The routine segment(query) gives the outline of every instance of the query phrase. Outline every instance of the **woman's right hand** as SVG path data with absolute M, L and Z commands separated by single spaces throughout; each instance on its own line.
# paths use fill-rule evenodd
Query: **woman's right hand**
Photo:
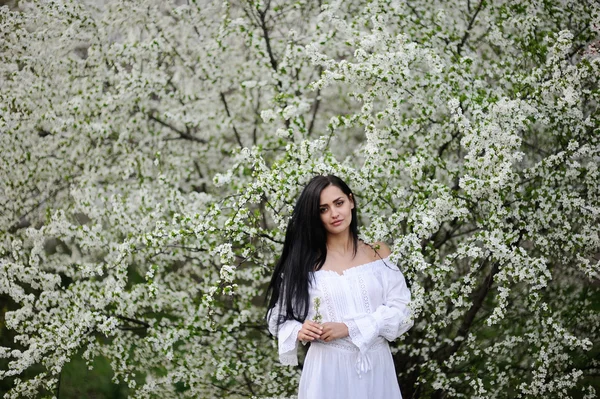
M 311 342 L 315 340 L 320 338 L 322 331 L 322 326 L 318 323 L 311 320 L 306 320 L 303 324 L 301 328 L 298 333 L 298 340 L 305 342 L 309 341 Z

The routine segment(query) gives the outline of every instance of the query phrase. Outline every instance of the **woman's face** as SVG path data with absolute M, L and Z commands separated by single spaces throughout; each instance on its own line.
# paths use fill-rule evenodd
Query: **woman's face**
M 338 234 L 346 231 L 349 227 L 352 220 L 352 215 L 351 210 L 355 207 L 353 202 L 338 186 L 330 185 L 321 191 L 320 198 L 320 214 L 321 220 L 326 230 L 330 234 Z

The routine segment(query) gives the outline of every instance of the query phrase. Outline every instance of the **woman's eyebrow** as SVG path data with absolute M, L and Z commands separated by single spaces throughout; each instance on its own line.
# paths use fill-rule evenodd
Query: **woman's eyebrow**
M 338 201 L 342 199 L 343 199 L 343 197 L 339 197 L 332 201 L 333 203 Z M 320 207 L 328 206 L 327 205 L 327 204 L 321 204 Z

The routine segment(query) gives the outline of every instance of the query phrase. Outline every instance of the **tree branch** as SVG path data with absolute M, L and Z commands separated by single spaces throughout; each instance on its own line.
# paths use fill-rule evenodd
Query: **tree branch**
M 60 395 L 60 389 L 62 373 L 62 368 L 58 375 L 58 378 L 56 392 L 56 399 L 59 399 Z
M 310 136 L 313 130 L 316 118 L 316 115 L 319 109 L 321 100 L 320 98 L 321 90 L 319 88 L 316 94 L 316 100 L 314 104 L 313 111 L 311 117 L 311 121 L 307 132 L 307 136 Z
M 438 157 L 441 158 L 444 152 L 455 139 L 460 136 L 460 132 L 458 129 L 451 134 L 451 139 L 443 144 L 438 150 Z
M 20 229 L 30 227 L 31 223 L 27 218 L 27 216 L 44 204 L 46 202 L 55 196 L 61 191 L 69 187 L 69 183 L 59 187 L 55 190 L 49 193 L 48 196 L 41 201 L 28 211 L 19 217 L 19 220 L 9 227 L 7 231 L 12 234 L 16 232 L 16 231 Z
M 461 41 L 457 47 L 457 51 L 458 55 L 460 55 L 463 47 L 467 40 L 470 34 L 470 30 L 472 29 L 473 25 L 478 14 L 482 8 L 484 0 L 480 0 L 478 5 L 475 11 L 470 20 L 466 30 L 463 36 Z
M 244 148 L 244 145 L 242 143 L 241 138 L 233 121 L 233 119 L 229 110 L 228 104 L 226 100 L 224 92 L 220 92 L 220 97 L 223 104 L 224 105 L 227 116 L 232 120 L 232 125 L 236 140 L 241 148 Z
M 252 397 L 255 397 L 256 393 L 252 387 L 253 382 L 252 381 L 248 376 L 245 370 L 242 373 L 243 378 L 245 382 L 247 388 L 252 395 Z M 238 360 L 242 363 L 244 363 L 243 359 L 240 353 L 236 349 L 236 354 L 238 358 Z
M 499 262 L 494 262 L 490 271 L 480 286 L 471 307 L 467 312 L 456 334 L 455 342 L 450 346 L 443 346 L 433 355 L 440 360 L 448 358 L 457 352 L 464 340 L 456 341 L 456 337 L 465 337 L 469 331 L 477 314 L 481 308 L 492 286 L 494 277 L 499 271 Z M 488 260 L 490 255 L 484 259 L 484 265 Z
M 137 327 L 131 326 L 119 326 L 120 331 L 121 330 L 132 330 L 145 329 L 150 328 L 150 326 L 147 322 L 120 315 L 116 315 L 115 317 L 121 320 L 136 324 L 138 324 L 138 326 Z
M 263 11 L 258 11 L 259 17 L 260 26 L 263 32 L 263 38 L 264 38 L 271 65 L 274 71 L 277 71 L 278 64 L 273 54 L 271 46 L 269 34 L 269 30 L 266 24 L 266 14 L 269 9 L 270 5 L 270 0 Z
M 178 134 L 180 138 L 200 143 L 205 144 L 208 142 L 204 139 L 198 138 L 194 136 L 188 132 L 185 132 L 168 123 L 149 113 L 148 112 L 148 117 L 152 120 L 169 129 Z

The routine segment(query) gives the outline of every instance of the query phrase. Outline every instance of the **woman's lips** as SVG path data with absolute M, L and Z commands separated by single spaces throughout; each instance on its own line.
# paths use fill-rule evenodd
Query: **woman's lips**
M 331 224 L 334 226 L 339 226 L 342 222 L 344 220 L 339 220 L 334 222 Z

